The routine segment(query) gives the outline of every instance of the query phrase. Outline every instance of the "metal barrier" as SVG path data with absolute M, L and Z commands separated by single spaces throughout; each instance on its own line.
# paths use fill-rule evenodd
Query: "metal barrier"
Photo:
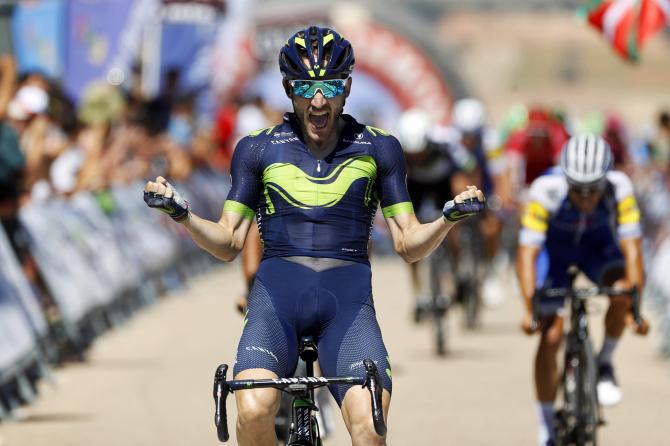
M 4 232 L 0 226 L 0 419 L 10 417 L 12 411 L 25 402 L 31 402 L 35 396 L 35 381 L 46 373 L 46 362 L 39 346 L 39 339 L 47 333 L 47 325 L 31 289 L 22 273 Z
M 67 199 L 60 197 L 43 202 L 33 202 L 20 210 L 19 218 L 27 233 L 30 250 L 56 311 L 46 317 L 39 292 L 26 279 L 4 233 L 0 231 L 0 419 L 10 418 L 14 409 L 33 400 L 36 393 L 36 381 L 50 374 L 46 361 L 59 362 L 63 354 L 74 354 L 82 358 L 94 339 L 108 329 L 124 322 L 137 310 L 155 301 L 162 292 L 181 285 L 186 279 L 217 262 L 214 258 L 198 248 L 184 229 L 159 212 L 148 209 L 142 199 L 143 184 L 139 182 L 100 193 L 81 192 Z M 195 173 L 189 182 L 176 186 L 188 196 L 194 210 L 205 218 L 218 220 L 230 184 L 227 176 L 201 170 Z

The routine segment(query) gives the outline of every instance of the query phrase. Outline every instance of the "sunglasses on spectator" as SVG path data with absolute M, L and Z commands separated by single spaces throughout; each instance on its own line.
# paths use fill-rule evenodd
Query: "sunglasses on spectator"
M 312 99 L 316 94 L 319 90 L 327 100 L 344 94 L 346 79 L 333 79 L 331 80 L 293 80 L 289 81 L 293 91 L 293 94 L 306 99 Z

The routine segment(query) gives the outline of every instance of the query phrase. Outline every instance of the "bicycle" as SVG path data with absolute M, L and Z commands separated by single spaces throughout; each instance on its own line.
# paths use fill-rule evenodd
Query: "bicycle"
M 322 446 L 318 422 L 314 412 L 318 410 L 314 402 L 314 389 L 330 385 L 360 385 L 367 388 L 371 395 L 373 425 L 377 434 L 383 437 L 386 433 L 386 425 L 383 417 L 382 404 L 382 387 L 376 364 L 370 359 L 362 360 L 366 373 L 366 377 L 313 377 L 314 363 L 318 357 L 318 351 L 311 337 L 302 337 L 300 343 L 299 351 L 301 358 L 306 362 L 306 376 L 285 378 L 254 380 L 236 380 L 226 381 L 228 364 L 220 364 L 215 371 L 213 393 L 215 404 L 215 415 L 214 419 L 219 441 L 228 442 L 229 434 L 227 423 L 226 401 L 228 394 L 238 390 L 245 390 L 259 388 L 274 388 L 286 393 L 291 397 L 292 417 L 288 437 L 287 446 Z
M 471 330 L 477 328 L 481 306 L 481 285 L 483 277 L 484 240 L 480 228 L 481 219 L 477 217 L 471 217 L 459 225 L 458 232 L 458 243 L 461 248 L 454 266 L 454 275 L 457 282 L 457 299 L 463 306 L 466 328 Z
M 449 253 L 446 244 L 442 244 L 429 256 L 428 271 L 430 299 L 416 304 L 414 319 L 418 322 L 428 315 L 433 320 L 435 347 L 435 351 L 438 356 L 445 356 L 448 352 L 448 334 L 446 316 L 454 300 L 443 292 L 442 281 L 446 269 L 455 282 L 456 301 L 460 301 L 463 307 L 466 328 L 473 329 L 477 326 L 481 304 L 481 297 L 480 288 L 482 273 L 481 266 L 483 254 L 483 240 L 477 226 L 480 220 L 473 218 L 461 224 L 458 235 L 459 244 L 463 247 L 457 258 Z
M 433 322 L 433 331 L 435 343 L 435 351 L 438 356 L 443 356 L 447 354 L 447 345 L 448 331 L 446 327 L 446 317 L 450 304 L 450 299 L 443 293 L 442 286 L 442 278 L 445 267 L 447 263 L 447 254 L 445 245 L 441 245 L 431 254 L 428 260 L 428 267 L 430 299 L 422 302 L 418 302 L 415 308 L 415 320 L 419 321 L 428 315 Z
M 600 295 L 619 296 L 630 296 L 632 300 L 632 311 L 636 322 L 640 324 L 639 301 L 636 287 L 626 290 L 604 287 L 575 288 L 574 284 L 578 271 L 576 267 L 568 268 L 569 288 L 549 288 L 537 290 L 533 297 L 533 318 L 535 324 L 539 319 L 540 298 L 567 298 L 570 302 L 570 326 L 567 334 L 561 385 L 563 392 L 562 407 L 556 411 L 555 423 L 557 438 L 557 446 L 576 445 L 574 446 L 597 445 L 597 428 L 605 424 L 597 394 L 597 373 L 595 357 L 589 335 L 586 302 L 589 298 Z

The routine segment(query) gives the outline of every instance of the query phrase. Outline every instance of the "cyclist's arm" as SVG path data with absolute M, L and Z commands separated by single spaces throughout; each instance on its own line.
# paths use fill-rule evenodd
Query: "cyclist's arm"
M 406 182 L 406 165 L 402 149 L 397 139 L 389 135 L 375 137 L 375 142 L 378 177 L 377 182 L 378 194 L 383 214 L 387 222 L 394 245 L 395 251 L 408 263 L 414 262 L 429 254 L 442 241 L 453 224 L 441 217 L 433 222 L 426 224 L 421 224 L 416 217 L 409 195 Z
M 644 276 L 643 255 L 641 245 L 641 239 L 637 237 L 633 238 L 627 238 L 619 241 L 620 248 L 623 254 L 625 265 L 625 277 L 629 286 L 635 286 L 638 291 L 638 295 L 641 299 L 644 283 Z
M 450 222 L 442 217 L 430 223 L 425 224 L 421 224 L 416 217 L 414 213 L 406 213 L 387 217 L 387 222 L 394 245 L 395 250 L 407 263 L 412 263 L 417 261 L 431 253 L 444 239 L 449 230 L 455 223 Z
M 625 267 L 625 276 L 628 286 L 636 286 L 641 297 L 644 283 L 644 273 L 643 256 L 641 246 L 641 240 L 642 232 L 640 224 L 640 211 L 637 202 L 633 193 L 633 185 L 629 178 L 622 172 L 609 172 L 608 179 L 614 184 L 617 203 L 617 232 L 620 248 L 624 257 Z
M 543 203 L 548 187 L 545 179 L 537 179 L 531 186 L 529 193 L 529 201 L 525 206 L 521 215 L 521 226 L 516 263 L 516 270 L 527 315 L 532 314 L 532 299 L 537 282 L 536 260 L 544 245 L 548 228 L 549 212 Z
M 260 146 L 259 141 L 249 136 L 240 140 L 235 149 L 231 164 L 231 175 L 232 185 L 224 205 L 221 217 L 218 222 L 208 221 L 193 214 L 184 224 L 196 244 L 218 258 L 225 261 L 232 261 L 239 253 L 243 247 L 250 227 L 253 222 L 254 214 L 259 198 Z
M 516 265 L 516 270 L 519 283 L 527 314 L 532 314 L 532 299 L 536 286 L 536 260 L 541 250 L 541 246 L 531 245 L 524 245 L 522 244 L 518 246 Z
M 239 253 L 243 248 L 247 233 L 253 221 L 238 213 L 224 210 L 221 217 L 218 222 L 215 222 L 203 219 L 192 213 L 187 221 L 183 224 L 197 245 L 221 260 L 228 261 L 232 261 Z

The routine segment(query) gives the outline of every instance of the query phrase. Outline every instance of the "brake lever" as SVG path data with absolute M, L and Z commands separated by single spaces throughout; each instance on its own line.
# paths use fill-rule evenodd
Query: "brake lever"
M 383 389 L 381 385 L 381 381 L 376 364 L 371 359 L 365 359 L 363 362 L 366 372 L 366 380 L 363 386 L 369 389 L 371 396 L 373 423 L 377 434 L 382 437 L 386 435 L 387 429 L 384 419 L 382 404 L 382 397 Z
M 229 392 L 229 389 L 226 383 L 226 377 L 228 365 L 224 364 L 220 364 L 216 370 L 214 380 L 213 395 L 215 403 L 215 414 L 214 419 L 219 441 L 223 442 L 227 442 L 229 438 L 229 434 L 228 430 L 227 421 L 226 400 Z

